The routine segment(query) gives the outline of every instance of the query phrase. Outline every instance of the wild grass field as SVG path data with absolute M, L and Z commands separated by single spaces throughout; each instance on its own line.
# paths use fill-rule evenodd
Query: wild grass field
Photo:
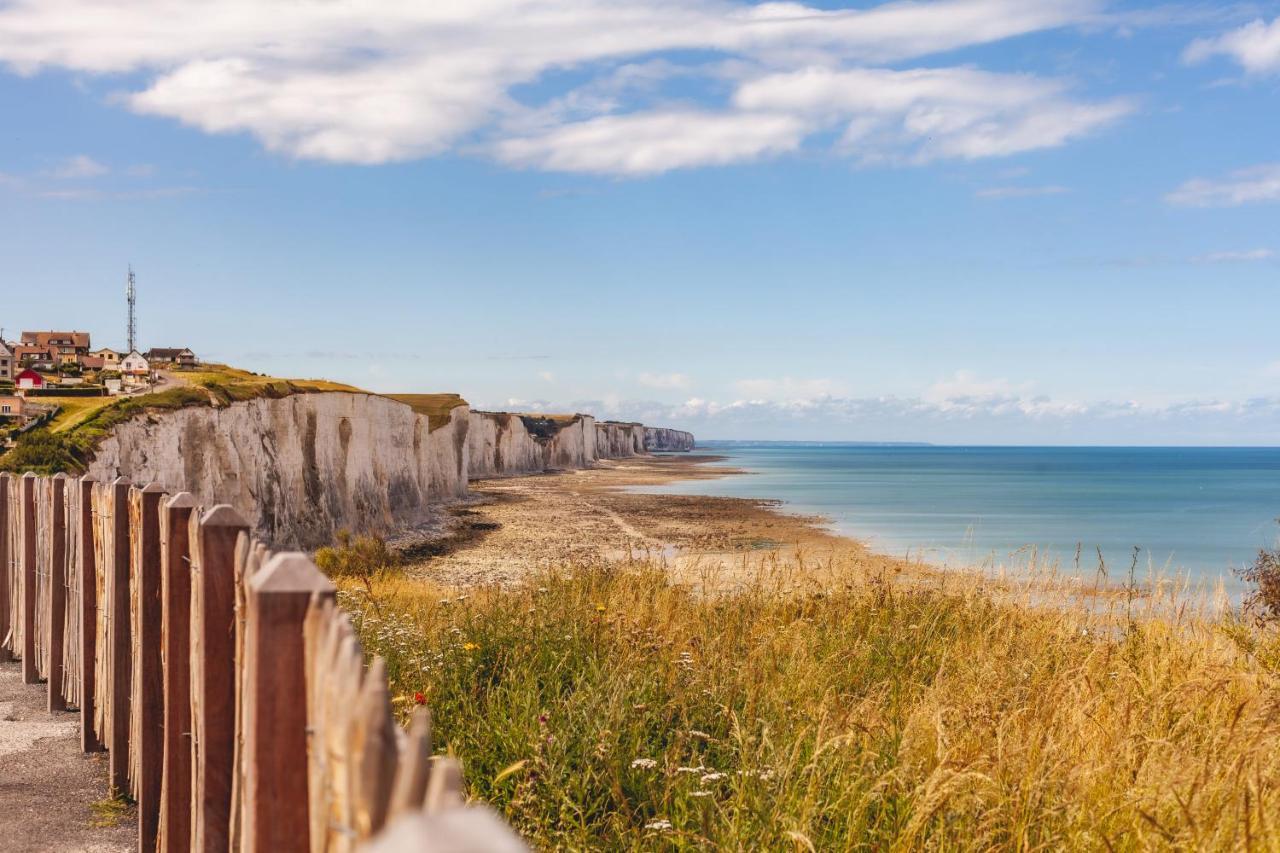
M 887 850 L 928 849 L 1275 849 L 1280 847 L 1280 642 L 1275 631 L 1234 613 L 1136 592 L 1083 602 L 1046 580 L 1020 590 L 965 574 L 899 575 L 875 557 L 837 557 L 805 569 L 763 562 L 747 584 L 711 592 L 673 583 L 662 566 L 646 562 L 567 567 L 516 586 L 452 590 L 404 575 L 375 543 L 317 555 L 339 581 L 341 602 L 352 614 L 368 653 L 386 658 L 397 708 L 405 715 L 420 701 L 433 710 L 438 751 L 449 751 L 463 762 L 470 797 L 493 804 L 537 848 Z

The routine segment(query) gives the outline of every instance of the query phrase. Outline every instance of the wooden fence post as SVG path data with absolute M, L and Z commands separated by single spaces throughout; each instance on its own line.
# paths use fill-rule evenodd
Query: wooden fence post
M 110 494 L 111 520 L 110 537 L 103 548 L 111 562 L 107 569 L 109 620 L 106 653 L 108 657 L 110 678 L 106 737 L 109 756 L 109 780 L 114 790 L 122 794 L 130 794 L 129 773 L 129 746 L 132 676 L 130 573 L 129 508 L 129 482 L 121 476 L 112 482 Z
M 10 600 L 11 543 L 9 537 L 9 493 L 12 477 L 7 473 L 0 473 L 0 662 L 7 662 L 13 660 L 13 655 L 8 645 L 13 624 L 12 615 L 13 604 Z
M 309 851 L 307 675 L 304 625 L 313 597 L 334 599 L 335 587 L 304 554 L 298 553 L 277 554 L 249 581 L 244 688 L 246 692 L 244 742 L 246 802 L 244 851 Z
M 246 522 L 231 506 L 222 504 L 208 511 L 198 524 L 197 560 L 192 579 L 192 643 L 193 715 L 197 749 L 195 758 L 193 850 L 214 853 L 229 850 L 236 705 L 234 659 L 235 552 L 238 536 L 249 531 Z
M 153 482 L 137 492 L 135 498 L 139 504 L 139 520 L 134 532 L 137 564 L 138 648 L 135 699 L 138 703 L 139 733 L 137 770 L 139 851 L 153 851 L 157 847 L 164 748 L 164 710 L 161 552 L 160 535 L 160 506 L 165 490 Z
M 67 572 L 66 549 L 65 487 L 68 478 L 63 472 L 52 477 L 50 493 L 50 548 L 48 618 L 49 639 L 48 696 L 48 712 L 65 711 L 67 706 L 64 682 L 64 650 L 66 615 Z
M 20 507 L 21 517 L 21 554 L 23 625 L 22 671 L 24 684 L 34 684 L 38 682 L 36 611 L 37 592 L 36 543 L 37 539 L 35 495 L 36 475 L 28 471 L 21 479 Z
M 164 679 L 164 764 L 162 782 L 158 850 L 164 853 L 189 850 L 191 841 L 191 793 L 192 771 L 190 652 L 191 558 L 189 527 L 196 503 L 191 493 L 183 492 L 171 497 L 164 507 L 161 518 L 162 603 Z
M 97 646 L 97 617 L 98 603 L 93 521 L 93 496 L 94 478 L 86 474 L 76 484 L 79 491 L 78 517 L 71 522 L 78 527 L 79 546 L 78 551 L 81 589 L 79 617 L 80 621 L 81 737 L 82 750 L 87 753 L 103 751 L 104 747 L 96 734 L 94 721 L 97 702 L 96 668 Z

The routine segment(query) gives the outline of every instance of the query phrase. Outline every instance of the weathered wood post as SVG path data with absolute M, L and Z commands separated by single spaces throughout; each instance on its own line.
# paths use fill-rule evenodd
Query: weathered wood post
M 23 626 L 22 669 L 24 684 L 34 684 L 38 682 L 38 669 L 36 637 L 37 573 L 36 561 L 37 547 L 35 491 L 36 475 L 28 471 L 21 479 L 20 508 L 21 516 L 21 554 Z
M 79 547 L 78 552 L 81 589 L 80 604 L 80 618 L 81 744 L 83 752 L 101 752 L 104 748 L 95 730 L 95 715 L 98 702 L 96 676 L 98 602 L 93 522 L 93 492 L 95 479 L 87 475 L 79 479 L 76 486 L 79 490 L 78 517 L 72 521 L 78 526 Z
M 298 553 L 277 554 L 250 579 L 246 631 L 244 688 L 246 692 L 244 740 L 246 803 L 244 851 L 309 851 L 307 676 L 304 625 L 313 598 L 334 600 L 335 587 L 304 554 Z
M 49 643 L 48 692 L 48 712 L 65 711 L 67 706 L 64 683 L 64 649 L 66 618 L 67 571 L 66 548 L 65 487 L 68 479 L 66 474 L 58 473 L 51 479 L 50 500 L 50 550 L 48 616 Z
M 248 525 L 231 506 L 222 504 L 208 511 L 198 523 L 197 560 L 193 569 L 192 624 L 191 642 L 193 715 L 196 743 L 193 801 L 195 811 L 192 850 L 220 853 L 229 849 L 236 706 L 234 659 L 235 552 L 238 536 L 248 533 Z
M 9 537 L 9 497 L 12 479 L 10 474 L 3 472 L 0 476 L 0 662 L 7 662 L 13 660 L 13 654 L 7 644 L 13 627 L 12 612 L 13 604 L 10 600 L 11 544 Z
M 191 841 L 191 793 L 192 771 L 190 651 L 191 559 L 189 530 L 196 503 L 191 493 L 182 492 L 170 498 L 164 506 L 161 517 L 161 556 L 164 683 L 164 763 L 162 784 L 158 850 L 164 853 L 189 850 Z
M 132 676 L 131 631 L 129 505 L 129 481 L 120 476 L 110 484 L 110 526 L 103 553 L 111 562 L 106 568 L 108 613 L 107 650 L 110 678 L 106 740 L 109 756 L 109 778 L 111 786 L 119 793 L 130 794 L 129 775 L 129 746 Z
M 161 551 L 160 536 L 160 506 L 165 490 L 158 484 L 152 483 L 133 493 L 137 506 L 137 521 L 132 531 L 134 537 L 133 546 L 137 569 L 138 645 L 135 700 L 138 704 L 139 737 L 137 771 L 139 851 L 153 851 L 157 848 L 164 747 L 164 709 Z

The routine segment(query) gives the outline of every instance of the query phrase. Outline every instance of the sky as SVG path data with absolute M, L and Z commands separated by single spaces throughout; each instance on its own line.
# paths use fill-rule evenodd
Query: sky
M 190 346 L 202 357 L 281 376 L 334 378 L 378 392 L 458 391 L 480 409 L 570 411 L 691 429 L 701 438 L 1045 444 L 1267 444 L 1280 432 L 1280 2 L 1148 4 L 1081 0 L 754 3 L 723 0 L 289 0 L 0 0 L 0 231 L 8 286 L 0 323 L 8 340 L 24 329 L 89 329 L 96 345 L 124 345 L 126 268 L 137 272 L 141 346 Z

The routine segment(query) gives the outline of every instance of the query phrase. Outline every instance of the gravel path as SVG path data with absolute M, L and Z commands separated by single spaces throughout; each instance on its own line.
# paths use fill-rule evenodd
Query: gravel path
M 107 788 L 106 755 L 85 756 L 79 749 L 79 714 L 72 712 L 49 714 L 46 710 L 46 686 L 22 684 L 20 664 L 4 663 L 0 665 L 0 851 L 85 851 L 89 853 L 112 853 L 136 848 L 135 812 L 126 812 L 115 827 L 95 827 L 98 817 L 91 804 L 104 799 Z

